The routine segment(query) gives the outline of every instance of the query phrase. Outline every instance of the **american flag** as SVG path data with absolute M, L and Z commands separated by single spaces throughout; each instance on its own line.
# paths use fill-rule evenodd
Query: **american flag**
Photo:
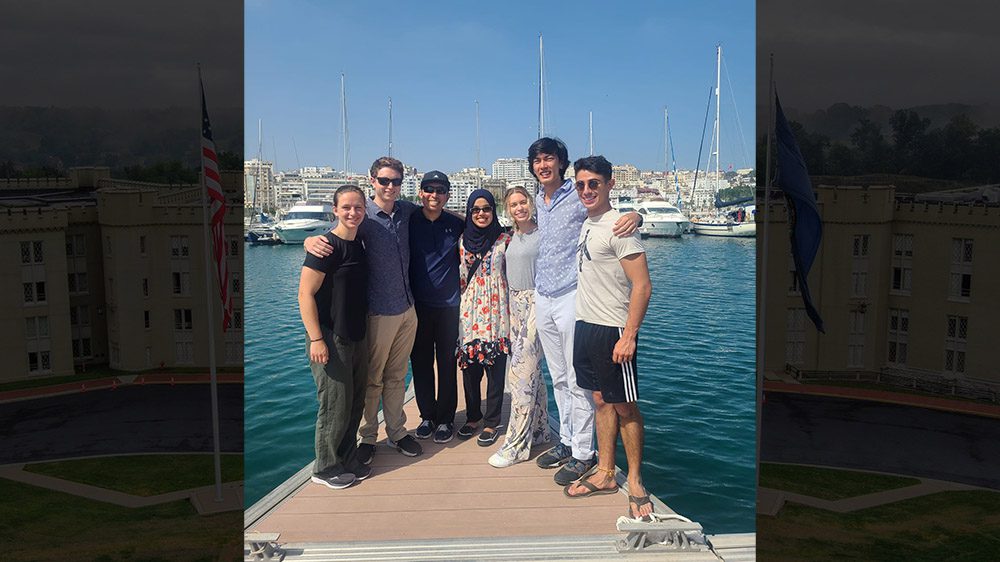
M 212 131 L 205 101 L 204 86 L 201 82 L 202 124 L 201 146 L 204 181 L 209 201 L 210 220 L 213 254 L 223 307 L 223 332 L 230 326 L 232 315 L 232 299 L 228 290 L 229 284 L 229 277 L 227 263 L 227 251 L 224 232 L 224 218 L 226 209 L 225 198 L 222 188 Z

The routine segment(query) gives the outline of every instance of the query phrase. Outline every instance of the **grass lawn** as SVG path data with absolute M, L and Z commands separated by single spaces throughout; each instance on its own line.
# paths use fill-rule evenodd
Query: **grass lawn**
M 144 508 L 131 509 L 85 499 L 0 478 L 0 486 L 3 554 L 1 559 L 25 562 L 55 560 L 84 560 L 102 562 L 154 562 L 184 560 L 199 562 L 242 560 L 242 540 L 243 512 L 237 511 L 200 517 L 188 500 Z
M 843 470 L 768 463 L 761 463 L 760 468 L 760 486 L 801 494 L 828 500 L 836 500 L 919 484 L 919 480 L 915 478 L 891 476 Z
M 794 504 L 786 504 L 776 517 L 757 515 L 757 556 L 759 560 L 791 561 L 810 560 L 895 560 L 918 561 L 963 560 L 967 561 L 996 560 L 1000 547 L 1000 493 L 991 491 L 957 491 L 939 493 L 847 514 L 841 514 Z
M 214 484 L 214 460 L 211 454 L 131 455 L 28 464 L 23 470 L 141 496 L 148 496 Z M 222 454 L 221 465 L 223 482 L 239 481 L 243 479 L 243 454 Z

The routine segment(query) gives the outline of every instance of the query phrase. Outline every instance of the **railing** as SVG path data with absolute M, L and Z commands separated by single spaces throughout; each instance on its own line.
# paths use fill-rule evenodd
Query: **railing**
M 1000 403 L 1000 385 L 957 377 L 951 377 L 932 371 L 884 367 L 876 371 L 809 371 L 801 370 L 787 363 L 785 371 L 801 383 L 830 382 L 861 382 L 948 397 L 954 397 L 995 404 Z

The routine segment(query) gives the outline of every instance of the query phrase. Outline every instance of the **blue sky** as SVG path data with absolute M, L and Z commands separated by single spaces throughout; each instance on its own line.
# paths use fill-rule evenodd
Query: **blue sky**
M 709 92 L 715 80 L 715 44 L 723 44 L 721 165 L 737 168 L 752 164 L 754 131 L 755 10 L 753 1 L 661 2 L 526 2 L 480 3 L 455 1 L 407 2 L 390 0 L 376 3 L 248 0 L 245 9 L 245 148 L 248 158 L 257 154 L 257 119 L 263 120 L 263 157 L 277 160 L 278 169 L 296 168 L 296 147 L 300 164 L 343 166 L 340 121 L 340 73 L 346 74 L 351 171 L 362 171 L 388 148 L 388 97 L 393 102 L 393 155 L 423 171 L 434 169 L 452 171 L 475 164 L 475 99 L 480 103 L 480 163 L 488 169 L 494 158 L 523 156 L 537 135 L 538 34 L 544 35 L 547 98 L 546 133 L 565 140 L 572 160 L 588 153 L 588 112 L 593 110 L 595 151 L 615 163 L 631 163 L 642 169 L 663 169 L 663 107 L 668 109 L 678 168 L 696 167 Z

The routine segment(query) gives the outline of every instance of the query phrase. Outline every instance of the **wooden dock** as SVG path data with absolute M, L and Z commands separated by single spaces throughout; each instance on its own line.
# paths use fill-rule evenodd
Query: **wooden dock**
M 572 499 L 552 479 L 556 471 L 539 468 L 533 460 L 552 445 L 533 448 L 531 460 L 500 470 L 489 465 L 486 460 L 501 444 L 503 436 L 491 447 L 479 447 L 475 439 L 438 444 L 429 439 L 420 441 L 424 454 L 410 458 L 386 446 L 384 424 L 380 429 L 371 477 L 349 488 L 337 491 L 310 482 L 311 463 L 245 511 L 245 532 L 277 533 L 286 560 L 300 560 L 529 559 L 568 559 L 598 559 L 619 558 L 614 542 L 626 536 L 616 530 L 616 519 L 627 514 L 628 504 L 624 486 L 618 494 Z M 743 535 L 730 535 L 682 550 L 657 550 L 657 560 L 721 560 L 716 544 L 726 544 L 732 560 L 754 560 L 754 534 Z M 410 388 L 406 404 L 407 427 L 412 432 L 421 421 Z M 652 496 L 656 513 L 674 513 L 666 504 Z M 509 417 L 509 394 L 505 396 L 503 422 Z M 456 430 L 464 421 L 464 409 L 456 414 Z M 618 471 L 619 485 L 625 485 L 625 475 Z M 465 403 L 459 383 L 460 407 Z M 647 558 L 653 553 L 631 555 Z

